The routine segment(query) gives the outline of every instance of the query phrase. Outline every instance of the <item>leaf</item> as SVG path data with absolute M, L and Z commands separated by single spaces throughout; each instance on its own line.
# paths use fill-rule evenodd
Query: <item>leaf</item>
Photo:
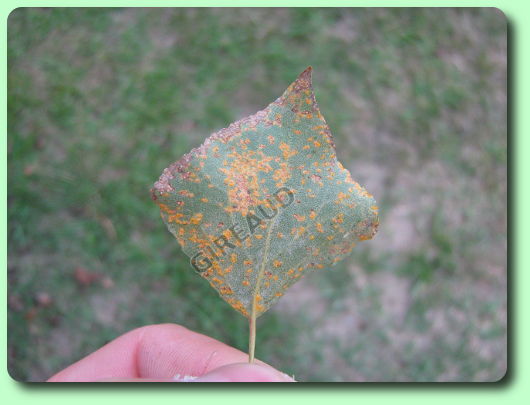
M 74 273 L 74 277 L 77 282 L 81 287 L 85 287 L 89 286 L 99 279 L 100 279 L 101 275 L 98 273 L 87 270 L 81 267 L 77 267 Z
M 201 145 L 164 170 L 152 190 L 152 197 L 160 207 L 161 215 L 169 230 L 176 238 L 197 272 L 208 281 L 231 306 L 248 318 L 260 316 L 294 283 L 307 273 L 317 269 L 326 270 L 350 253 L 356 242 L 373 238 L 378 226 L 378 209 L 372 196 L 354 180 L 337 159 L 330 130 L 317 105 L 311 83 L 310 66 L 288 88 L 282 96 L 263 110 L 240 120 L 213 134 Z

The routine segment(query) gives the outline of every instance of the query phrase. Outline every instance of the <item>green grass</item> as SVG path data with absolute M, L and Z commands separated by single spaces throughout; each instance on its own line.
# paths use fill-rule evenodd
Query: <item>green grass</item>
M 176 322 L 247 351 L 247 321 L 234 311 L 196 274 L 163 224 L 148 191 L 163 169 L 214 131 L 273 102 L 306 66 L 313 65 L 316 97 L 336 139 L 339 158 L 375 196 L 381 207 L 381 227 L 374 241 L 360 244 L 350 258 L 335 269 L 308 276 L 258 321 L 257 357 L 304 381 L 492 381 L 502 376 L 506 367 L 506 20 L 495 9 L 297 9 L 16 9 L 8 19 L 8 194 L 9 370 L 14 379 L 40 381 L 133 327 L 162 322 Z M 83 287 L 73 276 L 79 267 L 112 279 L 112 287 L 100 280 Z M 51 305 L 38 304 L 38 293 L 49 293 Z

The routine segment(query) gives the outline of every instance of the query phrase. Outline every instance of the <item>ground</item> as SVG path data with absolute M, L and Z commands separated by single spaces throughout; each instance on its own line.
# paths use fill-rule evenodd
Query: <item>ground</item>
M 162 322 L 176 322 L 247 351 L 248 322 L 226 304 L 191 268 L 173 237 L 166 231 L 148 191 L 163 169 L 215 131 L 268 105 L 309 65 L 313 66 L 316 97 L 335 138 L 339 157 L 355 179 L 374 195 L 380 206 L 380 229 L 374 240 L 359 244 L 352 255 L 338 266 L 304 277 L 258 322 L 257 357 L 303 381 L 496 381 L 506 373 L 507 211 L 506 18 L 497 9 L 17 9 L 9 16 L 8 49 L 8 368 L 14 379 L 40 381 L 133 327 Z

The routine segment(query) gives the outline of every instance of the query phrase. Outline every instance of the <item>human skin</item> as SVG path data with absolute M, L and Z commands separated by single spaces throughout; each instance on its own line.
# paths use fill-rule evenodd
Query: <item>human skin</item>
M 47 382 L 182 382 L 186 381 L 203 382 L 294 382 L 292 378 L 258 360 L 252 364 L 248 364 L 248 355 L 212 338 L 192 331 L 182 326 L 174 324 L 159 324 L 141 327 L 133 330 L 115 339 L 104 346 L 51 377 Z

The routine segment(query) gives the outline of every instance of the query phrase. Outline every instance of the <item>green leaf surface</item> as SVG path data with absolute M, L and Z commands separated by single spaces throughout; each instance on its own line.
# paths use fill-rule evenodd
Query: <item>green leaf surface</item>
M 307 273 L 319 269 L 326 270 L 349 254 L 357 242 L 373 238 L 378 226 L 378 209 L 372 196 L 356 182 L 337 159 L 330 130 L 316 103 L 311 81 L 312 67 L 308 67 L 287 89 L 282 96 L 261 111 L 240 120 L 213 134 L 201 145 L 164 170 L 152 190 L 152 197 L 159 206 L 163 220 L 190 259 L 194 269 L 211 284 L 230 305 L 248 318 L 260 316 L 294 283 Z

